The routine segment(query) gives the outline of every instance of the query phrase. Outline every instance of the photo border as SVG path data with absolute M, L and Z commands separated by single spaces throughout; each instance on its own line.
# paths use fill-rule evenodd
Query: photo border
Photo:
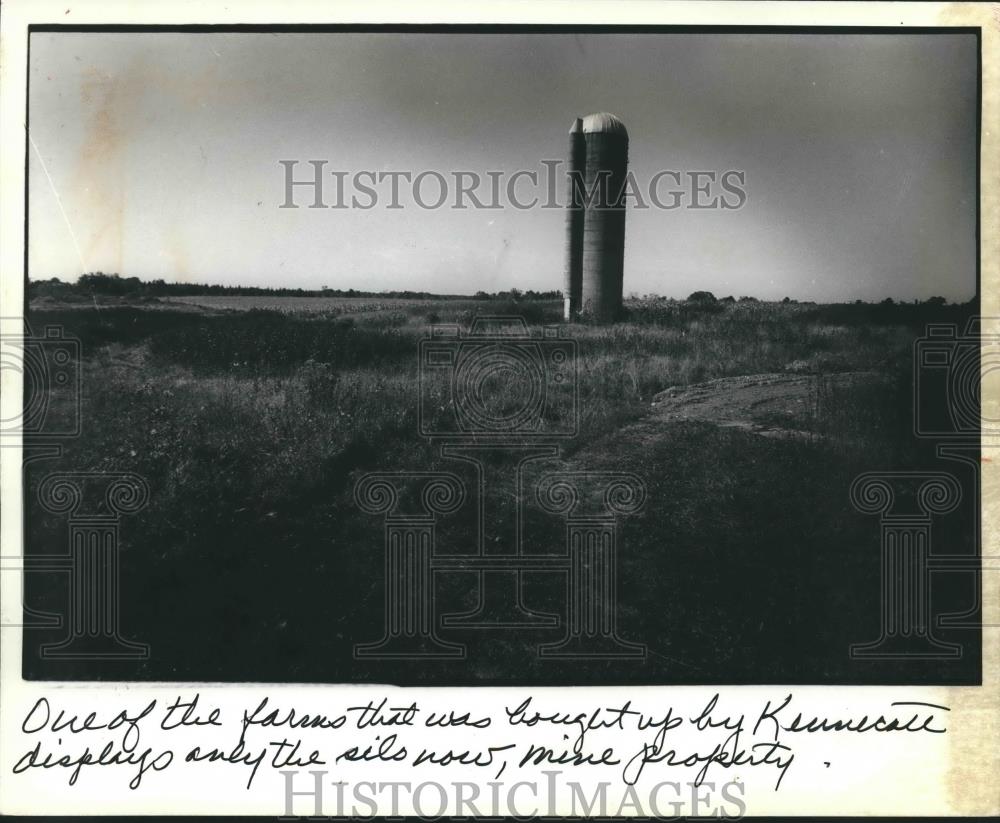
M 0 85 L 0 273 L 0 314 L 16 317 L 26 310 L 27 234 L 27 59 L 29 31 L 186 31 L 479 31 L 654 31 L 791 33 L 807 27 L 816 32 L 924 33 L 977 30 L 979 37 L 979 110 L 977 236 L 978 245 L 977 292 L 983 317 L 1000 317 L 1000 128 L 983 130 L 983 123 L 1000 124 L 1000 16 L 990 4 L 880 3 L 709 3 L 583 2 L 573 6 L 542 0 L 529 6 L 516 3 L 426 3 L 419 10 L 407 5 L 350 2 L 328 7 L 302 1 L 273 5 L 257 2 L 230 8 L 213 0 L 195 3 L 146 3 L 135 8 L 112 2 L 76 5 L 11 0 L 0 14 L 0 51 L 5 58 Z M 994 745 L 1000 734 L 1000 633 L 985 629 L 982 636 L 982 687 L 848 687 L 860 704 L 872 693 L 899 693 L 952 707 L 947 755 L 928 764 L 932 773 L 907 778 L 882 764 L 885 780 L 897 783 L 897 791 L 875 792 L 848 801 L 855 813 L 906 814 L 996 814 L 1000 809 L 996 780 L 1000 773 L 1000 753 Z M 341 686 L 307 687 L 278 684 L 130 684 L 24 681 L 21 677 L 21 629 L 7 629 L 0 637 L 0 768 L 5 778 L 9 769 L 11 729 L 19 725 L 28 695 L 74 691 L 90 696 L 121 693 L 166 695 L 181 690 L 218 693 L 223 697 L 268 690 L 335 691 Z M 21 552 L 23 541 L 21 514 L 21 449 L 5 447 L 0 453 L 4 518 L 0 522 L 3 555 Z M 48 813 L 85 812 L 89 808 L 117 813 L 165 812 L 164 807 L 124 794 L 113 799 L 69 792 L 70 804 L 48 795 Z M 981 504 L 984 554 L 995 554 L 1000 542 L 1000 475 L 993 461 L 982 462 Z M 21 613 L 20 573 L 0 572 L 0 607 L 4 618 Z M 983 624 L 1000 623 L 1000 574 L 983 573 Z M 37 814 L 40 799 L 0 788 L 0 811 Z M 763 814 L 836 813 L 836 807 L 806 808 L 780 803 L 749 806 L 750 817 Z M 8 412 L 24 394 L 19 376 L 4 371 L 1 402 Z M 260 813 L 259 800 L 248 806 L 213 796 L 211 814 Z M 789 691 L 812 692 L 820 701 L 844 702 L 844 687 L 803 687 Z M 166 796 L 175 811 L 205 813 L 206 807 Z M 435 692 L 442 698 L 459 690 L 408 689 L 415 697 Z M 830 803 L 829 797 L 816 791 L 802 795 L 805 802 Z M 1000 395 L 982 397 L 983 409 L 1000 407 Z M 591 691 L 637 692 L 629 687 L 579 687 Z M 724 691 L 747 693 L 759 687 L 733 686 Z M 512 690 L 483 686 L 480 692 L 501 693 Z M 645 687 L 681 692 L 691 687 Z M 899 797 L 904 785 L 914 797 Z M 138 22 L 121 23 L 126 16 Z

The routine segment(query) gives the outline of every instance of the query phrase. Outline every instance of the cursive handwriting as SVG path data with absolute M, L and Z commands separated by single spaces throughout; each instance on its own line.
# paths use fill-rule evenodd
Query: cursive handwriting
M 813 716 L 808 718 L 800 712 L 787 722 L 782 722 L 779 716 L 792 703 L 792 695 L 788 694 L 780 705 L 773 708 L 769 700 L 754 726 L 755 735 L 762 723 L 766 724 L 776 739 L 780 731 L 795 733 L 803 732 L 808 733 L 840 731 L 847 731 L 859 733 L 873 732 L 926 732 L 938 734 L 945 733 L 947 728 L 934 726 L 936 718 L 933 712 L 925 714 L 921 721 L 919 713 L 913 713 L 905 720 L 881 714 L 874 718 L 864 715 L 858 718 L 819 717 Z M 941 711 L 951 711 L 948 707 L 928 703 L 912 701 L 895 701 L 889 705 L 896 707 L 921 707 L 935 709 Z
M 167 768 L 173 760 L 173 752 L 167 750 L 154 754 L 151 748 L 138 752 L 117 747 L 112 743 L 107 743 L 100 752 L 95 755 L 87 746 L 81 754 L 74 756 L 66 754 L 43 753 L 41 741 L 18 760 L 13 769 L 13 774 L 20 774 L 32 768 L 52 769 L 57 767 L 70 769 L 69 785 L 75 785 L 84 766 L 110 766 L 131 765 L 139 767 L 127 785 L 133 790 L 138 789 L 146 772 L 150 769 L 161 771 Z
M 138 790 L 152 774 L 172 769 L 210 769 L 236 766 L 250 789 L 261 770 L 310 770 L 332 761 L 353 778 L 393 766 L 430 769 L 492 769 L 495 781 L 510 767 L 519 779 L 555 774 L 551 769 L 614 770 L 626 786 L 634 787 L 646 773 L 664 769 L 687 770 L 698 788 L 718 770 L 737 770 L 738 775 L 754 768 L 775 776 L 774 790 L 778 792 L 797 757 L 792 744 L 801 736 L 837 735 L 846 743 L 856 734 L 946 734 L 947 705 L 896 699 L 877 712 L 835 713 L 809 711 L 797 704 L 793 695 L 751 703 L 714 693 L 692 711 L 689 696 L 684 704 L 643 706 L 628 699 L 618 704 L 546 705 L 546 698 L 529 695 L 515 703 L 497 705 L 494 712 L 457 705 L 424 707 L 417 702 L 379 697 L 356 705 L 322 706 L 322 711 L 273 702 L 269 695 L 232 708 L 209 704 L 197 693 L 108 710 L 71 710 L 58 707 L 54 698 L 39 697 L 24 714 L 19 730 L 27 741 L 11 771 L 14 776 L 30 772 L 68 775 L 68 786 L 76 786 L 88 768 L 124 768 L 130 789 Z M 650 693 L 669 698 L 669 691 Z M 823 752 L 824 764 L 834 758 Z

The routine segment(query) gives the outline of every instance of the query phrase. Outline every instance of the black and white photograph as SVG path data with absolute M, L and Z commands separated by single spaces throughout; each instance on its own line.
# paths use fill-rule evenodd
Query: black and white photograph
M 985 583 L 998 565 L 984 538 L 984 490 L 997 338 L 986 312 L 984 249 L 982 142 L 1000 126 L 984 118 L 984 30 L 978 25 L 858 25 L 454 24 L 81 24 L 67 16 L 26 32 L 22 306 L 4 305 L 3 367 L 22 379 L 22 414 L 4 422 L 4 445 L 20 445 L 23 616 L 17 628 L 21 684 L 266 684 L 386 687 L 402 707 L 407 687 L 516 687 L 553 699 L 557 687 L 695 687 L 709 697 L 730 686 L 894 687 L 887 730 L 935 732 L 950 707 L 919 697 L 918 687 L 983 687 Z M 554 723 L 527 699 L 507 705 L 504 724 Z M 692 724 L 727 730 L 713 701 Z M 869 728 L 829 718 L 807 731 Z M 766 763 L 785 771 L 777 731 Z M 13 770 L 42 765 L 38 749 Z M 369 759 L 391 760 L 386 739 Z M 20 725 L 29 737 L 39 703 Z
M 72 344 L 68 389 L 46 406 L 40 426 L 80 427 L 59 455 L 29 464 L 28 557 L 63 554 L 76 518 L 113 517 L 115 549 L 78 574 L 114 572 L 113 613 L 83 602 L 75 636 L 31 630 L 23 652 L 28 677 L 470 684 L 762 683 L 975 683 L 979 677 L 975 486 L 978 412 L 977 249 L 977 36 L 973 34 L 581 32 L 37 33 L 31 35 L 28 322 L 39 331 L 40 366 Z M 27 606 L 54 613 L 72 597 L 72 579 L 38 573 L 27 579 Z M 112 482 L 143 503 L 136 512 L 103 505 Z M 883 562 L 879 522 L 907 520 Z

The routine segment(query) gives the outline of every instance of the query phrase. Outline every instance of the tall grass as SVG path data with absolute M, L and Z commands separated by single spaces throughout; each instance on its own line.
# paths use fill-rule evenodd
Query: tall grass
M 352 485 L 363 472 L 378 469 L 457 470 L 418 435 L 418 342 L 433 322 L 458 322 L 467 328 L 477 314 L 526 314 L 533 333 L 559 317 L 557 303 L 446 301 L 333 316 L 257 311 L 209 313 L 128 308 L 31 312 L 33 326 L 60 324 L 83 342 L 83 435 L 67 444 L 62 458 L 29 466 L 29 483 L 51 470 L 139 472 L 154 491 L 148 508 L 123 531 L 132 619 L 152 602 L 184 600 L 177 626 L 154 637 L 160 667 L 139 675 L 209 679 L 215 674 L 296 679 L 297 667 L 313 665 L 311 677 L 360 677 L 348 645 L 363 636 L 351 620 L 367 626 L 380 618 L 378 533 L 352 502 Z M 811 578 L 801 570 L 800 541 L 834 540 L 828 551 L 808 555 L 808 563 L 821 563 L 854 539 L 819 534 L 814 513 L 824 506 L 823 525 L 844 520 L 850 479 L 858 470 L 912 464 L 917 458 L 905 419 L 911 408 L 907 376 L 913 339 L 923 330 L 905 313 L 858 321 L 849 311 L 792 305 L 738 304 L 703 311 L 653 300 L 630 305 L 630 320 L 613 326 L 565 324 L 560 333 L 577 340 L 580 433 L 562 452 L 569 457 L 586 448 L 585 465 L 627 466 L 647 479 L 654 504 L 628 538 L 626 576 L 646 564 L 659 575 L 663 535 L 673 534 L 670 574 L 717 574 L 720 586 L 735 585 L 721 570 L 761 562 L 745 545 L 751 531 L 774 544 L 787 583 Z M 810 415 L 795 425 L 821 435 L 816 442 L 770 441 L 700 423 L 683 423 L 650 444 L 619 435 L 620 429 L 647 413 L 652 396 L 669 386 L 760 372 L 830 375 L 853 370 L 876 370 L 888 379 L 858 387 L 830 380 Z M 305 639 L 355 668 L 318 672 L 314 649 L 298 649 L 280 627 L 290 611 L 301 623 L 323 624 Z M 658 591 L 624 615 L 650 623 L 650 637 L 669 631 Z M 64 539 L 29 496 L 29 521 L 38 551 L 58 551 L 44 542 Z M 204 631 L 204 625 L 227 626 L 227 642 L 170 648 Z M 796 493 L 804 509 L 787 529 L 783 519 Z M 728 555 L 706 572 L 704 545 Z M 226 603 L 214 604 L 219 577 L 226 579 Z M 696 590 L 684 608 L 710 608 Z M 303 596 L 292 604 L 272 592 L 287 589 Z M 161 622 L 150 617 L 143 629 L 154 634 Z M 486 529 L 498 534 L 504 511 Z M 471 532 L 458 529 L 457 546 Z
M 558 308 L 553 302 L 463 305 L 458 300 L 343 317 L 327 317 L 257 310 L 216 315 L 126 308 L 98 311 L 33 312 L 35 325 L 63 323 L 84 345 L 84 436 L 71 446 L 75 469 L 129 468 L 160 479 L 173 501 L 166 507 L 213 518 L 252 504 L 266 508 L 329 479 L 330 466 L 343 473 L 392 462 L 424 446 L 417 433 L 417 341 L 428 329 L 427 312 L 433 322 L 471 323 L 476 314 L 521 314 L 535 327 L 553 320 Z M 727 376 L 764 372 L 827 373 L 888 368 L 906 360 L 915 332 L 903 324 L 854 324 L 844 316 L 831 323 L 815 308 L 770 304 L 739 304 L 707 310 L 663 302 L 631 305 L 630 321 L 611 326 L 575 324 L 562 327 L 562 334 L 577 340 L 580 433 L 576 446 L 593 441 L 644 415 L 653 396 L 665 388 Z M 835 386 L 827 393 L 825 417 L 810 424 L 828 434 L 840 429 L 861 430 L 873 414 L 894 419 L 908 411 L 900 397 L 848 396 Z M 884 412 L 885 405 L 903 403 L 903 410 Z M 887 437 L 889 424 L 877 430 Z

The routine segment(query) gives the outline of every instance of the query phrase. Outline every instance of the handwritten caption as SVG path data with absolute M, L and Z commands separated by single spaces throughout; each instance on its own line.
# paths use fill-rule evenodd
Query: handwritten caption
M 380 697 L 322 713 L 283 703 L 280 697 L 265 696 L 244 707 L 212 705 L 197 692 L 132 705 L 91 711 L 61 707 L 54 698 L 39 697 L 24 715 L 20 728 L 25 747 L 12 768 L 14 776 L 43 769 L 62 776 L 73 786 L 93 767 L 119 769 L 130 790 L 139 790 L 158 774 L 182 764 L 209 764 L 241 770 L 249 790 L 262 769 L 285 770 L 402 764 L 412 769 L 470 768 L 496 781 L 508 770 L 611 768 L 625 786 L 634 786 L 648 773 L 681 769 L 695 787 L 733 768 L 770 771 L 778 791 L 796 762 L 796 746 L 803 737 L 894 734 L 945 735 L 948 707 L 919 701 L 890 701 L 877 712 L 851 716 L 821 716 L 797 707 L 793 694 L 765 700 L 751 712 L 728 709 L 718 693 L 710 697 L 698 711 L 671 706 L 655 708 L 633 701 L 566 710 L 550 698 L 518 697 L 489 712 L 458 707 L 443 710 L 412 701 Z M 448 732 L 464 732 L 458 747 L 449 744 Z

